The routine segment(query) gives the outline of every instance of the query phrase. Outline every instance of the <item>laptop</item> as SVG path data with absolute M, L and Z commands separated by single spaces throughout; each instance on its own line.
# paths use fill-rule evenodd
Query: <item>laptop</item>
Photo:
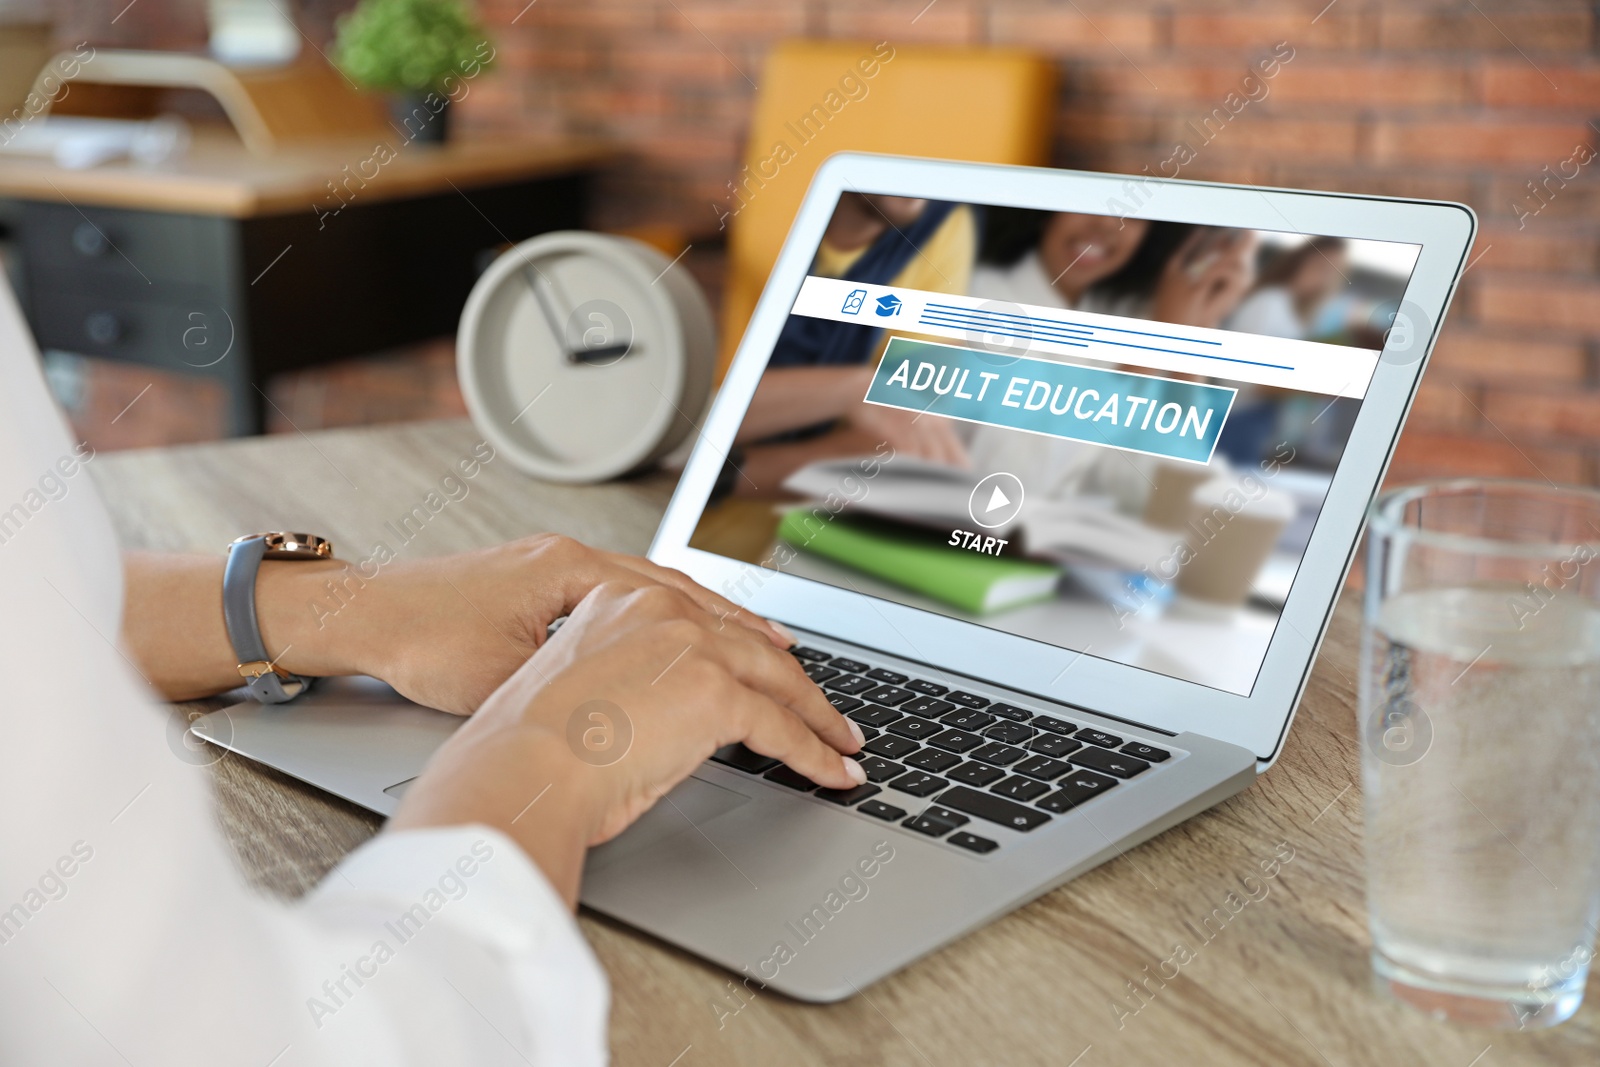
M 1277 760 L 1363 526 L 1475 235 L 1475 215 L 1457 204 L 852 154 L 832 157 L 816 173 L 648 554 L 797 632 L 806 673 L 866 733 L 867 786 L 834 792 L 740 745 L 720 751 L 626 832 L 588 856 L 581 903 L 727 968 L 747 984 L 822 1003 L 854 992 L 1246 788 Z M 335 680 L 287 707 L 238 706 L 197 720 L 197 735 L 385 814 L 459 720 L 403 703 L 368 680 Z

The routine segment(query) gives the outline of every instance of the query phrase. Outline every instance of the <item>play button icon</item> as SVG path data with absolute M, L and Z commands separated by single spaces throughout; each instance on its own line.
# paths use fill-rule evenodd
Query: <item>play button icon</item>
M 969 514 L 975 524 L 986 529 L 997 529 L 1009 526 L 1016 521 L 1021 511 L 1024 497 L 1023 485 L 1016 476 L 1007 472 L 996 472 L 986 476 L 976 484 L 969 498 Z

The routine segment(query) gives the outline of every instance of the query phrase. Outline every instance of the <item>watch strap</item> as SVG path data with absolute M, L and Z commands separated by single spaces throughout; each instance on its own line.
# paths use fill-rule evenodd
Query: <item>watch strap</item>
M 226 630 L 250 694 L 260 702 L 270 704 L 284 703 L 301 694 L 310 684 L 310 679 L 289 673 L 275 666 L 269 657 L 261 637 L 256 604 L 256 579 L 267 548 L 264 536 L 234 542 L 230 547 L 223 578 L 223 611 Z

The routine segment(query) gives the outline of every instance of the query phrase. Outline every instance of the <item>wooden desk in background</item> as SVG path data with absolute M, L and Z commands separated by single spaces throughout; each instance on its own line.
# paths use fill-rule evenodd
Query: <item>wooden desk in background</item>
M 23 304 L 40 346 L 220 378 L 229 392 L 229 426 L 235 435 L 260 432 L 265 412 L 264 383 L 269 375 L 454 333 L 466 296 L 493 249 L 549 231 L 580 227 L 585 223 L 588 177 L 611 153 L 592 143 L 525 141 L 409 143 L 397 135 L 289 146 L 267 156 L 254 155 L 229 131 L 199 129 L 187 158 L 151 168 L 121 161 L 86 170 L 65 170 L 43 159 L 0 155 L 0 220 L 14 228 L 21 267 Z
M 812 1006 L 761 993 L 739 1010 L 727 973 L 602 917 L 583 912 L 579 921 L 611 978 L 613 1056 L 621 1067 L 701 1067 L 730 1064 L 929 1067 L 980 1065 L 1338 1065 L 1501 1067 L 1509 1064 L 1592 1065 L 1600 1061 L 1600 987 L 1572 1020 L 1550 1032 L 1528 1034 L 1469 1031 L 1437 1023 L 1377 996 L 1371 988 L 1363 889 L 1359 760 L 1353 717 L 1358 614 L 1354 598 L 1343 599 L 1279 764 L 1252 788 L 838 1005 Z M 240 532 L 272 528 L 306 529 L 329 535 L 348 555 L 388 536 L 382 524 L 410 510 L 478 439 L 469 423 L 452 421 L 104 455 L 90 466 L 128 547 L 215 552 Z M 465 499 L 447 506 L 404 552 L 429 555 L 472 548 L 542 530 L 561 531 L 605 548 L 638 552 L 646 547 L 674 483 L 662 473 L 589 489 L 534 482 L 499 460 L 485 467 Z M 250 882 L 285 898 L 301 894 L 380 825 L 377 817 L 231 755 L 213 762 L 222 822 Z M 1274 879 L 1241 883 L 1281 846 L 1294 854 Z M 1205 939 L 1203 920 L 1253 890 L 1257 896 Z M 1180 941 L 1195 954 L 1170 981 L 1155 976 Z

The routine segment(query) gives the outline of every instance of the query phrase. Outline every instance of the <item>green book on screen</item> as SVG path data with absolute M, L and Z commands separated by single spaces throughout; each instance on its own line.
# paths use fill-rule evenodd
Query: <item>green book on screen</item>
M 785 513 L 776 534 L 792 545 L 978 616 L 1052 597 L 1061 573 L 1049 564 L 979 554 L 929 540 L 929 534 L 903 533 L 841 519 L 819 523 L 808 508 L 797 508 Z

